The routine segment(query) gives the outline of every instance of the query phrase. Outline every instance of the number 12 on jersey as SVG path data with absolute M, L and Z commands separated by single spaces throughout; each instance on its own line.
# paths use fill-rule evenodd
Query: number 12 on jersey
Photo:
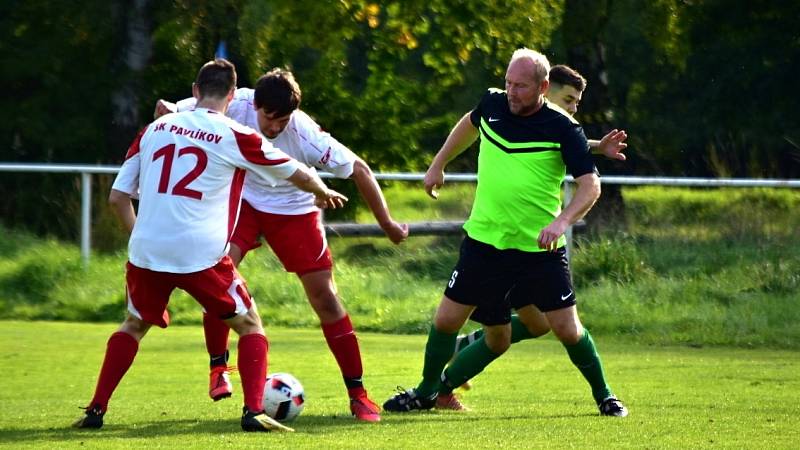
M 188 188 L 189 184 L 201 175 L 206 168 L 208 163 L 208 158 L 205 152 L 201 148 L 192 146 L 187 146 L 178 150 L 178 158 L 187 155 L 194 155 L 196 159 L 195 167 L 175 184 L 171 192 L 172 195 L 183 196 L 199 200 L 202 199 L 202 192 Z M 175 156 L 175 144 L 170 144 L 161 148 L 153 154 L 153 161 L 164 158 L 158 189 L 158 193 L 167 193 L 173 164 Z

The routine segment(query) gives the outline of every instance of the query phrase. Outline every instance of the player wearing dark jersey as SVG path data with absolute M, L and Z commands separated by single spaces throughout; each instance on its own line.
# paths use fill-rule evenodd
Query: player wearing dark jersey
M 579 72 L 565 65 L 558 65 L 550 67 L 549 76 L 550 85 L 546 95 L 547 101 L 561 108 L 571 116 L 576 114 L 586 86 L 586 80 Z M 511 314 L 511 343 L 542 336 L 550 331 L 546 317 L 534 306 L 532 297 L 523 297 L 515 296 L 513 306 L 518 314 Z M 589 145 L 594 153 L 599 153 L 610 159 L 625 161 L 627 157 L 622 152 L 628 145 L 624 142 L 628 136 L 625 131 L 613 129 L 600 140 L 589 140 Z M 483 336 L 483 329 L 479 328 L 471 333 L 457 337 L 456 352 L 461 351 Z M 451 409 L 462 410 L 466 408 L 455 400 L 450 403 Z M 460 386 L 465 389 L 469 389 L 471 385 L 467 382 Z M 472 316 L 479 316 L 481 312 L 479 308 L 475 310 Z M 474 368 L 472 373 L 478 374 L 483 368 Z M 450 374 L 446 371 L 445 377 Z
M 435 199 L 444 181 L 444 169 L 448 162 L 464 151 L 480 136 L 477 189 L 471 214 L 464 226 L 467 235 L 462 244 L 460 255 L 435 315 L 426 346 L 422 381 L 413 389 L 402 391 L 385 402 L 384 410 L 398 412 L 429 408 L 452 400 L 452 389 L 476 374 L 469 371 L 484 367 L 507 350 L 511 342 L 510 312 L 517 299 L 525 298 L 545 314 L 549 326 L 565 347 L 570 358 L 591 385 L 594 398 L 602 415 L 625 416 L 628 411 L 612 393 L 605 380 L 601 362 L 590 334 L 581 324 L 577 314 L 576 301 L 565 253 L 565 230 L 590 210 L 600 194 L 600 183 L 582 127 L 564 111 L 547 103 L 543 97 L 548 88 L 549 61 L 542 54 L 528 49 L 519 49 L 513 55 L 506 73 L 506 91 L 489 90 L 475 109 L 461 118 L 434 159 L 425 176 L 425 190 Z M 442 372 L 451 356 L 458 331 L 477 308 L 480 313 L 474 319 L 484 325 L 485 339 L 467 347 L 448 369 L 442 382 Z M 568 170 L 578 185 L 573 200 L 561 210 L 560 187 Z

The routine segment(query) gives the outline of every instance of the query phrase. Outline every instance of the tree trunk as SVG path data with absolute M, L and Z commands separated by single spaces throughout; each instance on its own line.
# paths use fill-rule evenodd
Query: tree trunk
M 119 160 L 124 154 L 124 150 L 135 136 L 140 126 L 141 120 L 139 112 L 139 99 L 137 93 L 142 91 L 138 87 L 141 75 L 152 53 L 151 24 L 148 16 L 149 0 L 135 0 L 131 1 L 116 1 L 114 7 L 115 14 L 119 19 L 118 23 L 125 27 L 125 35 L 120 52 L 121 58 L 119 70 L 121 83 L 112 95 L 112 115 L 109 154 L 111 160 Z
M 585 2 L 578 0 L 567 0 L 564 15 L 564 40 L 567 51 L 567 64 L 582 74 L 587 79 L 587 87 L 583 95 L 576 118 L 580 121 L 588 138 L 599 139 L 616 126 L 609 120 L 612 116 L 603 44 L 599 38 L 608 18 L 608 2 Z M 624 199 L 619 185 L 603 185 L 601 197 L 585 219 L 590 232 L 618 230 L 626 228 Z M 601 174 L 618 173 L 624 169 L 624 162 L 611 161 L 602 156 L 595 156 L 595 162 Z

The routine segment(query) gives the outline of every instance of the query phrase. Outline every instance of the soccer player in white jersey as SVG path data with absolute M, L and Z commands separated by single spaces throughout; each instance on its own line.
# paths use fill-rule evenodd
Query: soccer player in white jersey
M 109 200 L 114 210 L 131 234 L 129 242 L 129 260 L 126 268 L 127 316 L 118 330 L 110 336 L 94 395 L 83 416 L 72 425 L 78 428 L 100 428 L 112 394 L 134 360 L 141 340 L 153 324 L 165 329 L 169 323 L 167 308 L 170 294 L 175 288 L 183 289 L 197 300 L 209 315 L 224 321 L 239 334 L 238 363 L 245 401 L 240 425 L 244 431 L 293 431 L 264 414 L 262 399 L 267 369 L 267 341 L 254 303 L 228 255 L 229 243 L 238 216 L 245 173 L 270 185 L 285 179 L 311 194 L 319 207 L 339 207 L 348 199 L 324 185 L 316 174 L 275 148 L 252 129 L 223 116 L 236 85 L 236 69 L 230 62 L 220 59 L 205 64 L 199 71 L 192 91 L 199 101 L 193 111 L 167 115 L 148 125 L 137 137 L 128 150 L 125 161 L 113 185 Z M 139 196 L 138 218 L 130 199 Z
M 359 420 L 374 422 L 380 421 L 379 407 L 368 396 L 362 381 L 363 370 L 358 342 L 349 317 L 337 294 L 332 272 L 332 257 L 327 244 L 319 210 L 314 206 L 313 197 L 287 183 L 272 186 L 249 174 L 245 180 L 242 215 L 231 242 L 231 256 L 237 265 L 247 252 L 257 247 L 259 235 L 263 235 L 288 272 L 296 273 L 304 287 L 310 304 L 319 318 L 325 339 L 339 366 L 350 401 L 351 413 Z M 380 188 L 370 168 L 364 161 L 326 132 L 310 117 L 300 109 L 301 91 L 291 72 L 274 68 L 258 80 L 254 89 L 241 88 L 236 90 L 227 115 L 241 123 L 260 130 L 272 144 L 309 167 L 326 171 L 340 178 L 351 178 L 387 236 L 392 242 L 398 244 L 408 237 L 408 227 L 393 220 Z M 211 358 L 210 388 L 208 393 L 215 401 L 231 395 L 232 389 L 228 376 L 227 356 L 228 326 L 211 316 L 204 315 L 204 326 L 207 348 Z M 192 109 L 195 99 L 186 99 L 174 104 L 160 100 L 156 108 L 156 116 L 174 110 Z

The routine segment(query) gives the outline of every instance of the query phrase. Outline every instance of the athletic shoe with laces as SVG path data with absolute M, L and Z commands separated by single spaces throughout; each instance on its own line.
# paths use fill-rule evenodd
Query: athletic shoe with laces
M 600 413 L 600 415 L 604 416 L 625 417 L 628 415 L 628 411 L 626 407 L 616 397 L 612 396 L 603 400 L 598 406 Z
M 415 389 L 406 390 L 398 385 L 397 389 L 398 393 L 389 399 L 383 404 L 383 409 L 386 411 L 397 412 L 408 412 L 414 410 L 428 410 L 434 407 L 436 402 L 436 394 L 428 398 L 419 396 Z
M 445 394 L 440 394 L 437 396 L 435 405 L 436 409 L 440 409 L 464 412 L 470 411 L 470 409 L 463 405 L 459 400 L 453 393 Z
M 233 386 L 230 380 L 230 373 L 228 365 L 224 366 L 215 366 L 211 368 L 209 376 L 209 395 L 214 402 L 218 401 L 225 398 L 231 397 L 233 390 Z
M 85 408 L 85 412 L 84 416 L 80 418 L 72 424 L 72 427 L 77 428 L 87 428 L 98 429 L 103 426 L 103 417 L 105 412 L 99 404 L 95 404 Z
M 381 419 L 379 406 L 375 403 L 364 393 L 355 397 L 350 399 L 350 410 L 353 416 L 358 420 L 369 422 L 379 422 Z
M 241 428 L 246 432 L 270 432 L 274 431 L 279 432 L 294 432 L 295 430 L 278 422 L 278 421 L 268 416 L 263 410 L 259 412 L 251 412 L 244 406 L 241 421 Z

